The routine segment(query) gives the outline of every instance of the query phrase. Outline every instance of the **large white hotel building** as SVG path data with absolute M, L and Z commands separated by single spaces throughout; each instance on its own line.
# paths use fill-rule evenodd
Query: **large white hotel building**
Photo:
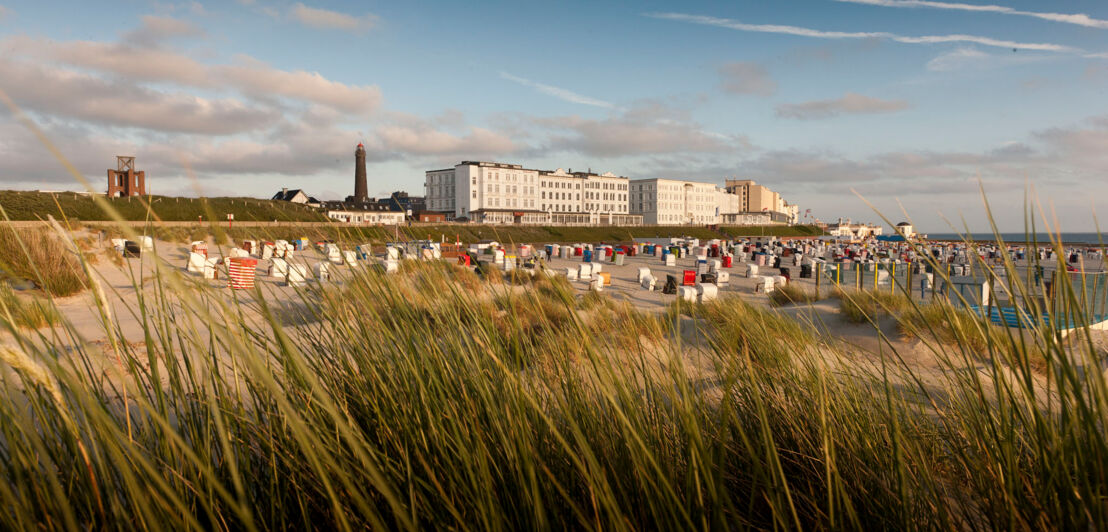
M 550 171 L 524 168 L 520 165 L 494 162 L 464 161 L 452 168 L 426 171 L 425 176 L 426 208 L 430 211 L 446 213 L 448 219 L 497 224 L 606 225 L 744 225 L 770 223 L 797 223 L 798 208 L 783 201 L 779 194 L 753 182 L 728 180 L 725 187 L 709 183 L 661 178 L 632 180 L 610 173 L 574 172 L 561 169 Z
M 494 162 L 464 161 L 452 168 L 427 171 L 425 177 L 427 210 L 447 213 L 449 217 L 481 223 L 502 223 L 576 225 L 642 225 L 642 216 L 629 214 L 629 179 L 609 173 L 570 172 L 560 169 L 549 171 L 524 168 L 520 165 Z

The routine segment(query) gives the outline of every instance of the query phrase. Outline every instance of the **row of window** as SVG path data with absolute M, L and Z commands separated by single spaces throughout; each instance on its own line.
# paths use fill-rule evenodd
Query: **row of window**
M 599 182 L 586 182 L 586 188 L 601 190 L 628 190 L 628 185 L 623 183 Z
M 582 184 L 578 183 L 573 183 L 558 181 L 542 181 L 541 186 L 545 188 L 566 189 L 580 189 Z
M 590 192 L 585 192 L 585 199 L 593 199 L 611 201 L 627 201 L 627 195 L 625 194 L 610 193 Z
M 504 180 L 510 182 L 535 183 L 535 177 L 530 174 L 526 174 L 504 173 Z M 487 172 L 486 175 L 489 179 L 495 181 L 499 180 L 500 174 L 499 172 Z M 473 179 L 473 184 L 476 184 L 476 175 Z
M 504 185 L 504 194 L 517 194 L 521 193 L 525 195 L 533 195 L 535 187 L 527 186 L 520 187 L 516 185 Z M 501 188 L 499 184 L 492 184 L 490 183 L 486 185 L 486 194 L 500 194 Z
M 573 200 L 575 199 L 579 201 L 581 198 L 580 193 L 576 194 L 576 199 L 573 193 L 561 192 L 549 192 L 549 199 L 547 192 L 543 191 L 541 194 L 541 199 Z
M 599 211 L 606 212 L 617 212 L 621 210 L 614 204 L 600 204 L 586 203 L 584 206 L 584 212 L 595 212 Z M 571 212 L 579 210 L 570 205 L 562 204 L 541 204 L 541 210 L 546 211 L 549 209 L 558 212 Z
M 531 199 L 521 200 L 514 198 L 487 198 L 486 202 L 488 206 L 495 207 L 522 208 L 534 208 L 535 204 L 534 200 Z

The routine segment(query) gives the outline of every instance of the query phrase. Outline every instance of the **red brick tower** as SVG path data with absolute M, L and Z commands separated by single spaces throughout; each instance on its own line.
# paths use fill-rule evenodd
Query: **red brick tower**
M 121 197 L 145 195 L 145 171 L 135 171 L 134 165 L 135 157 L 131 156 L 117 156 L 117 170 L 107 170 L 108 184 L 107 196 L 112 197 Z

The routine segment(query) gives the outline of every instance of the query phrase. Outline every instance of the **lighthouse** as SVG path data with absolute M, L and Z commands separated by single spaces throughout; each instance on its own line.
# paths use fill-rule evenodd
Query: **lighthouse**
M 355 186 L 354 190 L 353 201 L 359 203 L 363 203 L 368 201 L 368 192 L 366 172 L 366 152 L 363 144 L 359 143 L 356 148 L 355 153 Z

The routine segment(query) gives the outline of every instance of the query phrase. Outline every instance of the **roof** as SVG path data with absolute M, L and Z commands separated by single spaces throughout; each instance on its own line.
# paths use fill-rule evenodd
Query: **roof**
M 272 198 L 272 200 L 291 201 L 298 194 L 302 192 L 302 189 L 290 189 L 277 192 Z M 309 200 L 314 200 L 314 198 L 309 198 Z
M 911 226 L 912 224 L 908 222 L 901 222 L 897 224 L 897 227 L 902 227 Z

